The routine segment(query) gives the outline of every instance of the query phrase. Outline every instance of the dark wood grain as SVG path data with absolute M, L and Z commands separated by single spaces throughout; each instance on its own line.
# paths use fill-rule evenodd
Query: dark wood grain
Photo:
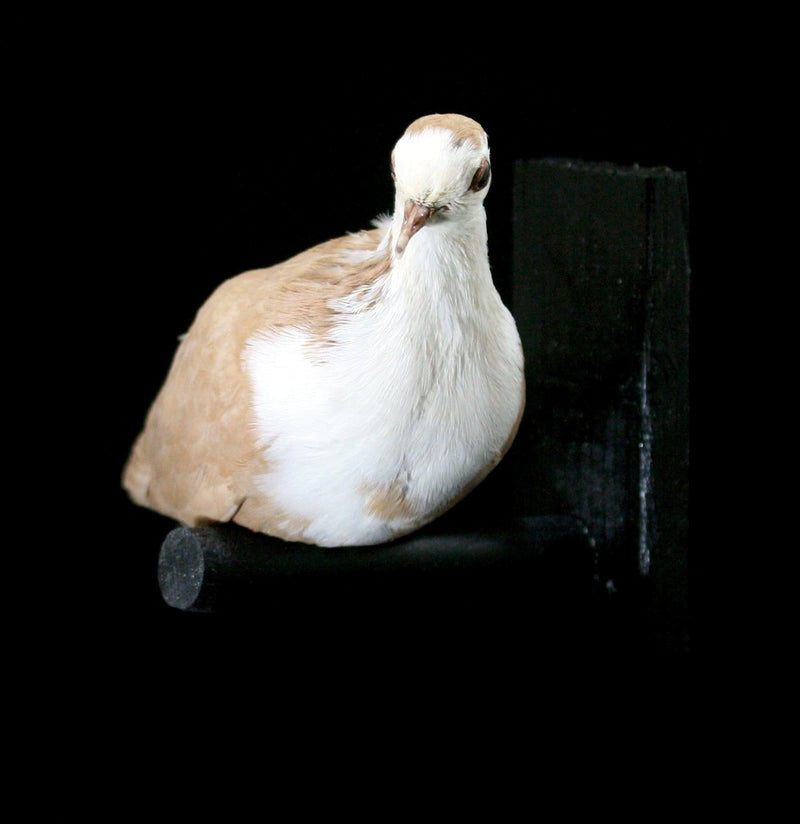
M 530 515 L 541 512 L 571 514 L 584 520 L 598 543 L 598 572 L 602 584 L 637 603 L 658 648 L 681 651 L 688 648 L 689 370 L 689 297 L 688 200 L 686 175 L 664 168 L 649 169 L 557 160 L 518 161 L 515 167 L 513 308 L 525 347 L 528 408 L 521 430 L 517 480 L 518 509 Z

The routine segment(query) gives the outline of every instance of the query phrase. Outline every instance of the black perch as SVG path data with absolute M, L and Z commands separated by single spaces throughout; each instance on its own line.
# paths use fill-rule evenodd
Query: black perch
M 519 627 L 552 627 L 564 619 L 596 634 L 621 633 L 638 649 L 683 653 L 689 650 L 689 235 L 687 181 L 684 172 L 557 160 L 520 160 L 515 167 L 512 307 L 525 349 L 528 403 L 520 431 L 501 471 L 511 479 L 509 493 L 491 507 L 508 526 L 498 529 L 440 526 L 378 548 L 325 549 L 285 543 L 229 526 L 173 530 L 163 543 L 157 575 L 164 601 L 185 612 L 271 611 L 323 621 L 331 615 L 473 615 L 520 619 Z M 481 487 L 463 503 L 461 513 L 481 506 Z
M 232 525 L 172 529 L 163 542 L 158 563 L 158 579 L 163 599 L 170 606 L 189 612 L 259 612 L 306 613 L 335 615 L 427 613 L 461 608 L 492 611 L 525 611 L 547 599 L 559 598 L 565 605 L 578 591 L 584 601 L 591 594 L 593 557 L 592 541 L 584 525 L 572 517 L 524 518 L 502 531 L 414 535 L 388 544 L 371 547 L 322 548 L 303 544 L 291 544 Z M 536 580 L 547 581 L 546 591 L 537 592 Z

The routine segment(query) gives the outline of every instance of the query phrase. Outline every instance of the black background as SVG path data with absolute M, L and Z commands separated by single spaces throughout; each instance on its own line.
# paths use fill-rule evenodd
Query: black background
M 182 615 L 162 604 L 154 577 L 158 548 L 171 522 L 130 504 L 118 483 L 124 460 L 172 358 L 177 339 L 216 284 L 242 270 L 273 264 L 313 244 L 362 227 L 392 206 L 389 151 L 410 121 L 426 113 L 456 111 L 478 119 L 490 135 L 494 178 L 487 202 L 492 269 L 501 295 L 510 299 L 512 168 L 516 158 L 560 157 L 686 170 L 690 197 L 692 280 L 693 581 L 700 647 L 707 650 L 715 632 L 706 606 L 712 562 L 703 540 L 710 516 L 707 505 L 697 506 L 715 456 L 713 441 L 702 437 L 712 416 L 703 402 L 718 388 L 709 366 L 719 354 L 712 330 L 719 316 L 719 287 L 735 257 L 723 212 L 735 200 L 730 175 L 744 88 L 724 49 L 724 42 L 675 10 L 654 29 L 640 22 L 625 34 L 614 20 L 601 35 L 594 20 L 580 21 L 583 40 L 570 25 L 537 18 L 516 31 L 512 21 L 476 22 L 444 31 L 414 13 L 380 25 L 371 20 L 368 39 L 337 19 L 314 22 L 321 42 L 308 42 L 303 20 L 263 21 L 195 15 L 143 18 L 41 20 L 19 15 L 10 104 L 18 125 L 11 172 L 19 206 L 14 224 L 35 323 L 54 316 L 60 333 L 46 345 L 46 373 L 59 387 L 44 410 L 32 399 L 23 414 L 38 430 L 37 487 L 28 521 L 37 563 L 46 565 L 47 604 L 58 617 L 44 633 L 58 650 L 144 672 L 155 661 L 192 659 L 198 649 L 228 650 L 234 639 L 269 637 L 269 652 L 312 642 L 313 630 L 246 628 L 205 616 Z M 499 471 L 481 492 L 475 506 L 493 506 L 509 478 Z M 457 629 L 449 626 L 445 645 L 464 648 Z

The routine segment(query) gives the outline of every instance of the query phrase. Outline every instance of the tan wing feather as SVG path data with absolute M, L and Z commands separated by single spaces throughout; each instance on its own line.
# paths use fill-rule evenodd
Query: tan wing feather
M 247 340 L 260 331 L 288 325 L 304 326 L 322 339 L 332 323 L 331 298 L 343 297 L 388 270 L 389 256 L 366 257 L 362 266 L 353 267 L 352 253 L 374 251 L 387 229 L 383 228 L 328 241 L 276 266 L 244 273 L 222 283 L 199 311 L 193 324 L 179 346 L 165 382 L 155 399 L 123 473 L 123 485 L 135 502 L 190 525 L 233 519 L 253 529 L 265 529 L 273 521 L 287 521 L 286 513 L 279 512 L 254 488 L 253 477 L 269 469 L 252 431 L 250 388 L 241 357 Z M 296 538 L 304 525 L 286 523 L 281 537 Z

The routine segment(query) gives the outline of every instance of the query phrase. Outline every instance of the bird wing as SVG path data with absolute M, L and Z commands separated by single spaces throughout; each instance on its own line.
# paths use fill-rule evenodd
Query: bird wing
M 324 335 L 331 311 L 328 302 L 366 283 L 388 268 L 388 255 L 373 256 L 388 228 L 382 227 L 322 243 L 276 266 L 245 272 L 222 283 L 201 308 L 177 350 L 166 379 L 148 413 L 143 431 L 135 442 L 123 474 L 123 485 L 135 502 L 190 525 L 231 520 L 247 504 L 244 512 L 253 510 L 258 493 L 253 484 L 254 477 L 269 470 L 262 445 L 257 443 L 252 424 L 251 389 L 242 356 L 247 341 L 254 335 L 286 325 L 306 326 L 312 334 Z M 268 509 L 261 501 L 257 518 L 263 520 Z

